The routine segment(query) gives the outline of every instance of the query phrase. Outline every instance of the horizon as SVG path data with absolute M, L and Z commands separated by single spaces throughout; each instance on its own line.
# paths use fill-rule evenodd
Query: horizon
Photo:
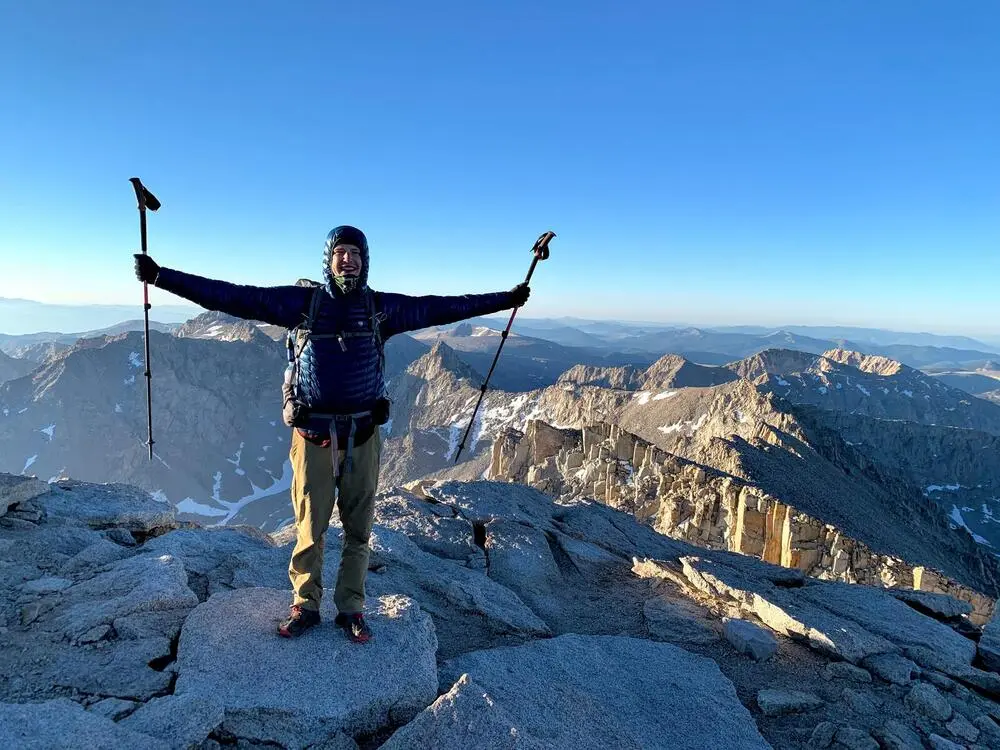
M 574 323 L 613 323 L 630 327 L 650 326 L 671 329 L 723 330 L 728 329 L 761 329 L 760 334 L 768 335 L 793 329 L 836 329 L 859 332 L 868 331 L 947 338 L 968 338 L 974 343 L 1000 348 L 1000 330 L 977 335 L 966 331 L 938 331 L 849 325 L 833 323 L 806 324 L 786 321 L 781 324 L 766 324 L 751 322 L 727 322 L 712 324 L 694 321 L 664 321 L 629 319 L 609 317 L 585 317 L 570 315 L 553 315 L 549 316 L 531 315 L 524 307 L 515 320 L 512 333 L 517 334 L 517 322 L 562 322 L 569 327 Z M 125 305 L 94 303 L 73 304 L 49 303 L 36 300 L 0 296 L 0 302 L 22 302 L 49 307 L 81 308 L 112 309 L 135 306 L 135 317 L 117 318 L 110 322 L 87 326 L 72 330 L 62 330 L 49 327 L 13 332 L 5 327 L 5 322 L 0 318 L 0 335 L 13 336 L 26 336 L 49 333 L 67 334 L 86 333 L 128 322 L 142 320 L 141 305 Z M 170 314 L 161 319 L 155 317 L 156 305 L 150 310 L 150 322 L 167 325 L 177 325 L 210 311 L 192 304 L 158 305 L 161 310 L 169 310 Z M 510 315 L 503 312 L 479 317 L 503 323 Z M 817 338 L 831 338 L 816 334 Z
M 833 7 L 774 2 L 753 9 L 732 0 L 716 8 L 666 7 L 650 2 L 612 9 L 555 3 L 510 3 L 499 9 L 440 1 L 385 17 L 366 7 L 287 9 L 187 2 L 126 14 L 107 0 L 83 7 L 63 0 L 42 10 L 18 5 L 3 9 L 0 79 L 15 117 L 0 122 L 0 268 L 0 295 L 71 304 L 130 304 L 142 295 L 130 269 L 139 238 L 130 177 L 138 175 L 164 205 L 149 217 L 149 253 L 162 265 L 238 283 L 270 285 L 318 274 L 323 238 L 333 224 L 352 223 L 367 231 L 375 286 L 411 294 L 457 294 L 508 289 L 523 279 L 534 237 L 553 229 L 552 255 L 532 278 L 532 314 L 611 320 L 703 321 L 696 325 L 833 325 L 997 337 L 1000 222 L 994 176 L 1000 169 L 1000 100 L 982 94 L 1000 87 L 1000 71 L 991 61 L 1000 8 L 980 1 L 942 9 L 889 0 L 876 6 L 852 0 Z M 153 288 L 153 308 L 181 300 Z M 331 28 L 352 47 L 331 48 Z

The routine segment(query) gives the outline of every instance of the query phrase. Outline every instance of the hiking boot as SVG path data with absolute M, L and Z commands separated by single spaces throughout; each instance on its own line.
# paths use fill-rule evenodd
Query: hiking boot
M 292 605 L 290 609 L 290 613 L 287 619 L 278 626 L 278 634 L 284 637 L 295 637 L 300 635 L 308 629 L 320 622 L 320 616 L 318 611 L 303 608 L 303 605 Z
M 335 625 L 343 629 L 348 638 L 353 642 L 358 643 L 367 643 L 372 637 L 372 633 L 366 622 L 362 613 L 339 613 L 335 619 Z

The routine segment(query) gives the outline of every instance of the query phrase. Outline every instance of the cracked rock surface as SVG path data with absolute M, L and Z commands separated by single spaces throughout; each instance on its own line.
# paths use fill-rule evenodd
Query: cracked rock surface
M 494 482 L 431 482 L 378 497 L 370 565 L 367 613 L 375 638 L 364 647 L 349 643 L 335 626 L 331 591 L 323 599 L 321 624 L 298 639 L 279 639 L 274 630 L 291 602 L 287 570 L 295 533 L 289 526 L 268 535 L 246 526 L 203 528 L 179 524 L 143 492 L 111 485 L 40 485 L 0 474 L 0 506 L 19 523 L 0 526 L 0 747 L 289 748 L 604 748 L 857 748 L 1000 747 L 1000 675 L 990 669 L 991 633 L 959 624 L 969 606 L 943 596 L 906 597 L 877 588 L 819 580 L 739 554 L 708 550 L 662 535 L 629 514 L 589 500 L 555 500 L 529 487 Z M 335 581 L 341 531 L 335 520 L 326 536 L 325 581 Z

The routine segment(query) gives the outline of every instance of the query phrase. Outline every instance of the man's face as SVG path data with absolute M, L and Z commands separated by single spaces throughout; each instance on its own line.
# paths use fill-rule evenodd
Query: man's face
M 361 251 L 357 246 L 349 244 L 340 244 L 335 246 L 331 254 L 331 271 L 334 276 L 358 276 L 361 271 L 362 262 Z

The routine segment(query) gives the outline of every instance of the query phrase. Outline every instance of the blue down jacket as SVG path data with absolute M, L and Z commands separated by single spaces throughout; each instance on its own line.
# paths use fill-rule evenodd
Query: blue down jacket
M 316 413 L 346 414 L 370 410 L 384 391 L 384 376 L 377 344 L 370 335 L 343 338 L 344 347 L 336 337 L 311 338 L 300 356 L 299 393 L 309 410 Z M 162 267 L 154 285 L 206 308 L 250 320 L 256 320 L 291 329 L 306 320 L 315 288 L 301 286 L 259 287 L 233 284 Z M 511 291 L 455 296 L 413 296 L 375 291 L 375 308 L 382 321 L 379 330 L 383 342 L 395 334 L 458 321 L 511 308 Z M 337 334 L 370 327 L 368 307 L 366 303 L 368 258 L 365 252 L 359 288 L 345 295 L 330 278 L 328 262 L 323 269 L 325 282 L 313 330 L 313 334 Z M 314 419 L 305 428 L 313 432 L 328 433 L 329 422 Z M 343 446 L 347 438 L 347 427 L 338 423 L 338 439 Z M 358 439 L 370 433 L 371 426 L 360 421 Z

